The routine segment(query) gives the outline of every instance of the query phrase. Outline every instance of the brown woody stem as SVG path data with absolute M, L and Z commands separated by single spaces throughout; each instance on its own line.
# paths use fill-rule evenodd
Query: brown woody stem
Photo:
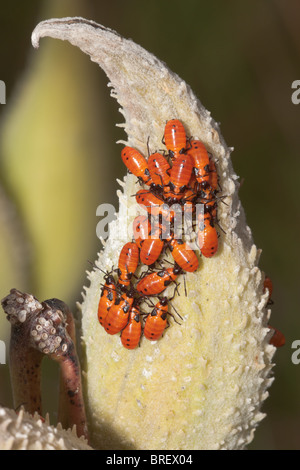
M 74 318 L 67 304 L 57 299 L 50 299 L 45 302 L 51 307 L 53 312 L 64 314 L 66 322 L 66 340 L 64 348 L 68 347 L 64 353 L 56 352 L 50 355 L 51 358 L 59 363 L 61 368 L 60 392 L 58 418 L 64 428 L 72 427 L 75 423 L 76 425 L 78 436 L 83 435 L 87 438 L 87 432 L 85 408 L 82 394 L 81 377 L 81 372 L 76 350 L 76 340 Z
M 31 295 L 22 293 L 16 289 L 12 289 L 9 295 L 2 300 L 2 306 L 11 324 L 10 355 L 9 359 L 10 365 L 10 372 L 14 406 L 17 410 L 21 405 L 32 415 L 35 411 L 42 415 L 41 394 L 41 366 L 43 355 L 39 350 L 33 349 L 28 339 L 30 338 L 30 329 L 29 325 L 33 317 L 39 313 L 42 309 L 42 305 Z
M 11 326 L 10 368 L 15 407 L 24 406 L 25 410 L 31 413 L 37 412 L 42 414 L 41 399 L 41 363 L 45 354 L 60 364 L 61 370 L 61 381 L 60 410 L 59 419 L 62 419 L 62 425 L 67 428 L 76 425 L 78 436 L 88 437 L 87 431 L 85 409 L 82 394 L 80 367 L 75 346 L 75 330 L 72 312 L 65 303 L 57 299 L 52 299 L 41 303 L 31 295 L 22 293 L 16 289 L 12 289 L 9 295 L 2 300 L 2 305 Z

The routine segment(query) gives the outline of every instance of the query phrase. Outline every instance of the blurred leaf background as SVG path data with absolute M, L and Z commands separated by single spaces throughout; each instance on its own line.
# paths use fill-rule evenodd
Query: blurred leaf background
M 189 84 L 216 121 L 220 122 L 223 135 L 228 145 L 234 147 L 232 158 L 236 173 L 244 179 L 240 195 L 255 242 L 263 250 L 260 266 L 273 280 L 274 288 L 271 324 L 281 330 L 286 336 L 286 346 L 276 352 L 274 373 L 276 378 L 263 409 L 268 415 L 258 429 L 250 449 L 300 449 L 299 419 L 300 367 L 291 363 L 292 341 L 300 339 L 299 300 L 299 253 L 297 243 L 300 227 L 297 190 L 300 173 L 300 107 L 291 102 L 291 83 L 300 78 L 300 3 L 296 0 L 245 0 L 213 1 L 195 0 L 164 2 L 159 1 L 117 0 L 28 0 L 24 2 L 2 2 L 0 13 L 0 79 L 6 83 L 6 105 L 0 105 L 0 294 L 4 297 L 12 287 L 31 292 L 41 300 L 53 297 L 61 298 L 74 309 L 76 301 L 80 301 L 89 259 L 94 260 L 101 246 L 96 236 L 96 207 L 104 201 L 117 206 L 115 179 L 125 174 L 120 159 L 120 147 L 114 143 L 125 135 L 115 124 L 123 121 L 117 103 L 110 98 L 105 74 L 83 54 L 69 44 L 49 39 L 42 39 L 39 51 L 32 50 L 30 39 L 32 30 L 39 21 L 52 17 L 83 16 L 116 30 L 125 37 L 129 37 L 164 61 Z M 53 391 L 57 378 L 57 369 L 48 363 L 42 380 L 45 393 L 50 390 L 44 407 L 55 415 L 56 402 Z M 12 407 L 8 366 L 0 365 L 0 403 Z M 0 317 L 0 339 L 9 343 L 9 325 L 2 313 Z

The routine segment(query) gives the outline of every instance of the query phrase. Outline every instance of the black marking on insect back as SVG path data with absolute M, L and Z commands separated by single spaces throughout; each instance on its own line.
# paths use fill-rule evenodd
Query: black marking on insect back
M 130 305 L 126 300 L 126 303 L 123 308 L 123 312 L 126 313 L 128 313 L 130 309 Z
M 113 297 L 113 292 L 111 291 L 109 291 L 107 297 L 108 300 L 111 301 L 112 301 L 114 296 Z

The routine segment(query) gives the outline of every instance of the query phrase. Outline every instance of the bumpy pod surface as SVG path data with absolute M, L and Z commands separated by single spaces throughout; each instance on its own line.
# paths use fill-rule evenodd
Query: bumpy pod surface
M 0 449 L 3 450 L 92 450 L 84 439 L 77 437 L 75 429 L 71 430 L 63 430 L 59 424 L 56 428 L 50 425 L 47 419 L 44 423 L 36 413 L 33 417 L 22 409 L 17 413 L 13 410 L 0 407 Z
M 269 344 L 270 331 L 267 327 L 270 311 L 266 309 L 267 293 L 263 292 L 264 275 L 258 266 L 260 252 L 254 244 L 238 195 L 238 181 L 230 160 L 230 151 L 221 135 L 219 128 L 185 82 L 169 70 L 167 66 L 135 43 L 100 25 L 82 18 L 64 18 L 44 21 L 37 26 L 32 35 L 33 46 L 38 47 L 40 37 L 47 36 L 66 40 L 79 47 L 101 66 L 109 78 L 113 96 L 118 100 L 125 119 L 123 126 L 129 139 L 124 144 L 135 148 L 147 156 L 147 138 L 152 152 L 162 148 L 162 135 L 166 121 L 175 118 L 182 120 L 188 135 L 202 140 L 216 163 L 225 204 L 219 203 L 218 217 L 222 229 L 218 253 L 211 259 L 201 259 L 198 271 L 185 275 L 188 297 L 184 295 L 183 282 L 173 303 L 183 318 L 180 326 L 170 319 L 170 326 L 162 339 L 152 342 L 142 338 L 140 347 L 130 352 L 122 346 L 119 336 L 108 335 L 98 323 L 97 311 L 103 274 L 98 268 L 88 274 L 90 285 L 85 291 L 81 308 L 84 351 L 85 389 L 92 445 L 102 449 L 243 449 L 252 440 L 256 426 L 264 416 L 260 409 L 268 394 L 267 390 L 273 380 L 270 374 L 275 348 Z M 96 263 L 104 271 L 116 266 L 121 248 L 132 236 L 132 223 L 139 210 L 132 195 L 136 193 L 136 178 L 128 174 L 121 183 L 122 189 L 119 193 L 120 206 L 117 220 L 110 224 L 110 236 Z

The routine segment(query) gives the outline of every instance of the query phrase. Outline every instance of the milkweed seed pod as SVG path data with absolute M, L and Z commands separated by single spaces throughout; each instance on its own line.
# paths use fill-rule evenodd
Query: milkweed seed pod
M 253 438 L 255 428 L 264 416 L 260 409 L 268 394 L 267 390 L 273 380 L 270 374 L 275 349 L 269 342 L 271 333 L 267 326 L 270 313 L 266 308 L 268 294 L 263 292 L 264 273 L 258 267 L 260 252 L 255 246 L 238 195 L 239 184 L 230 159 L 230 153 L 217 124 L 195 96 L 189 86 L 175 74 L 162 62 L 132 41 L 123 38 L 112 30 L 82 18 L 63 18 L 44 21 L 37 26 L 32 35 L 33 46 L 38 47 L 40 38 L 46 36 L 67 40 L 80 48 L 102 67 L 109 79 L 113 97 L 118 100 L 125 120 L 123 126 L 128 138 L 122 143 L 148 156 L 147 141 L 151 150 L 160 151 L 165 123 L 172 118 L 182 122 L 188 136 L 201 140 L 216 164 L 223 202 L 218 208 L 218 221 L 223 230 L 220 234 L 218 252 L 211 258 L 202 257 L 196 272 L 185 274 L 187 295 L 182 281 L 172 303 L 183 318 L 179 325 L 170 318 L 170 326 L 156 343 L 142 337 L 139 348 L 128 350 L 122 346 L 119 335 L 109 336 L 97 321 L 99 287 L 103 281 L 103 273 L 97 268 L 88 275 L 90 285 L 85 290 L 81 307 L 84 351 L 85 393 L 92 445 L 100 449 L 243 449 Z M 123 245 L 130 240 L 130 228 L 140 209 L 133 196 L 136 192 L 136 177 L 130 174 L 124 178 L 119 196 L 120 207 L 117 219 L 110 224 L 110 236 L 96 263 L 104 272 L 117 264 L 118 255 Z M 174 289 L 169 287 L 170 298 Z

